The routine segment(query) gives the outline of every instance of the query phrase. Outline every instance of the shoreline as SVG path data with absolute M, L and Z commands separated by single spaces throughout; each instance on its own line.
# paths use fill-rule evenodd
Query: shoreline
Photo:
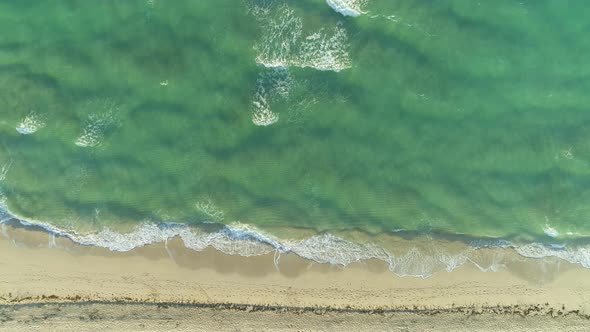
M 515 323 L 527 327 L 542 321 L 538 330 L 565 324 L 573 329 L 586 326 L 590 318 L 590 270 L 567 262 L 558 263 L 556 272 L 551 270 L 552 263 L 547 263 L 544 273 L 535 260 L 523 261 L 517 269 L 502 269 L 496 272 L 483 272 L 474 266 L 464 264 L 451 272 L 439 272 L 428 278 L 399 277 L 390 272 L 385 262 L 374 260 L 353 263 L 345 267 L 314 263 L 293 254 L 284 254 L 278 263 L 273 253 L 249 257 L 225 254 L 210 247 L 200 252 L 186 249 L 180 239 L 148 245 L 126 252 L 113 252 L 104 248 L 83 246 L 65 238 L 53 238 L 45 232 L 19 228 L 7 231 L 10 237 L 0 236 L 0 328 L 25 327 L 31 322 L 47 330 L 67 323 L 81 330 L 94 328 L 100 324 L 110 323 L 116 329 L 133 330 L 141 325 L 156 332 L 173 321 L 188 326 L 195 323 L 194 317 L 223 317 L 222 321 L 251 322 L 251 326 L 242 330 L 322 330 L 325 325 L 342 330 L 343 325 L 330 325 L 337 321 L 349 324 L 363 322 L 359 327 L 369 330 L 383 330 L 401 322 L 410 327 L 422 330 L 443 321 L 451 327 L 464 326 L 465 330 L 484 327 L 489 323 L 490 332 L 499 324 Z M 230 330 L 227 325 L 208 325 L 204 330 Z M 292 321 L 292 328 L 278 328 L 285 320 Z M 123 312 L 128 313 L 126 320 L 118 317 Z M 151 312 L 150 316 L 141 316 L 146 312 Z
M 230 303 L 265 306 L 345 308 L 359 310 L 383 310 L 407 308 L 437 309 L 458 307 L 481 306 L 496 307 L 516 304 L 537 306 L 547 302 L 567 305 L 567 309 L 590 313 L 590 270 L 568 262 L 526 259 L 496 271 L 485 272 L 472 265 L 461 265 L 451 272 L 440 271 L 427 278 L 400 277 L 391 273 L 387 263 L 376 259 L 357 262 L 344 266 L 315 263 L 291 253 L 282 254 L 279 261 L 274 252 L 248 257 L 225 254 L 211 247 L 201 251 L 186 249 L 180 239 L 172 239 L 164 243 L 155 243 L 125 252 L 114 252 L 104 248 L 79 245 L 66 238 L 53 238 L 45 232 L 21 228 L 8 230 L 9 237 L 0 237 L 0 281 L 0 304 L 18 302 L 23 303 L 24 299 L 76 299 L 84 301 L 115 301 L 134 298 L 136 302 L 188 303 Z M 111 283 L 117 285 L 111 292 L 99 286 Z M 480 298 L 472 297 L 479 293 L 491 295 Z M 521 293 L 527 290 L 536 296 L 525 296 Z M 450 291 L 457 292 L 453 298 L 448 297 Z M 346 292 L 339 295 L 335 290 Z
M 508 240 L 492 238 L 475 238 L 460 234 L 439 237 L 428 234 L 398 232 L 391 234 L 371 235 L 358 231 L 313 234 L 306 230 L 280 228 L 279 234 L 293 233 L 299 236 L 295 239 L 285 239 L 252 226 L 240 223 L 227 225 L 205 223 L 197 226 L 177 223 L 141 224 L 129 232 L 121 233 L 107 229 L 97 233 L 81 234 L 74 231 L 69 232 L 42 222 L 23 220 L 6 211 L 0 220 L 0 226 L 7 237 L 6 228 L 21 229 L 25 232 L 42 232 L 51 237 L 50 241 L 63 240 L 84 247 L 103 248 L 113 252 L 129 252 L 146 246 L 162 244 L 166 245 L 170 241 L 181 241 L 186 249 L 199 252 L 212 247 L 225 254 L 249 257 L 274 253 L 275 266 L 282 255 L 291 254 L 316 263 L 343 266 L 371 260 L 377 260 L 387 263 L 391 272 L 400 277 L 428 278 L 441 271 L 451 272 L 464 265 L 473 265 L 484 272 L 496 270 L 524 259 L 529 262 L 542 261 L 542 266 L 548 261 L 557 266 L 563 261 L 590 269 L 590 245 L 569 246 L 547 242 L 514 243 Z

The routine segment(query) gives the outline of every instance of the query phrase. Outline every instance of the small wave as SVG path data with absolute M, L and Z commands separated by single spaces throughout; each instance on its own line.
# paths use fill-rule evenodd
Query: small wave
M 252 121 L 255 125 L 260 126 L 269 126 L 278 122 L 279 118 L 279 114 L 272 112 L 268 106 L 268 104 L 265 99 L 259 99 L 253 102 L 255 110 L 252 114 Z
M 82 147 L 93 147 L 97 146 L 102 143 L 103 138 L 105 131 L 112 122 L 112 118 L 109 117 L 109 115 L 91 115 L 86 122 L 82 132 L 75 142 L 76 145 Z
M 0 224 L 1 224 L 6 214 L 6 213 L 2 211 L 7 211 L 6 205 L 7 207 L 7 199 L 4 193 L 3 183 L 6 178 L 7 175 L 10 170 L 12 165 L 12 161 L 11 161 L 4 163 L 0 168 Z
M 252 102 L 253 109 L 252 114 L 252 122 L 258 126 L 269 126 L 279 121 L 279 114 L 271 111 L 270 103 L 276 99 L 288 99 L 293 81 L 288 69 L 284 67 L 277 67 L 275 68 L 266 68 L 261 72 L 257 81 L 257 87 Z
M 345 16 L 357 17 L 364 13 L 362 10 L 363 6 L 366 5 L 367 0 L 326 0 L 327 4 L 335 11 Z
M 45 124 L 44 118 L 34 111 L 31 111 L 22 119 L 16 127 L 16 131 L 23 135 L 29 135 L 34 133 L 43 128 Z
M 109 99 L 101 100 L 89 102 L 86 106 L 86 110 L 92 112 L 88 117 L 88 118 L 85 122 L 82 132 L 75 141 L 75 145 L 82 147 L 94 147 L 101 144 L 107 131 L 117 123 L 117 113 L 119 109 L 118 105 L 113 101 Z
M 543 232 L 547 235 L 554 238 L 558 237 L 560 234 L 556 229 L 548 225 L 545 225 L 544 229 L 543 227 Z
M 7 175 L 12 165 L 12 162 L 8 162 L 4 164 L 0 168 L 0 181 L 2 181 L 6 179 L 6 175 Z
M 286 248 L 288 252 L 292 252 L 301 257 L 320 263 L 326 263 L 334 265 L 340 265 L 345 266 L 355 262 L 372 259 L 377 259 L 385 261 L 389 260 L 389 254 L 383 249 L 371 244 L 360 244 L 351 242 L 330 234 L 323 234 L 315 236 Z
M 213 202 L 211 198 L 207 197 L 195 203 L 195 208 L 201 213 L 208 218 L 216 222 L 223 221 L 224 217 L 224 212 Z

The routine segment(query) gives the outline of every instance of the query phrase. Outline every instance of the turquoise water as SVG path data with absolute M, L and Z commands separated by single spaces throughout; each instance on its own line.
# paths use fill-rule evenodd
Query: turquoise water
M 397 232 L 501 238 L 525 243 L 557 237 L 554 242 L 578 241 L 590 235 L 590 93 L 590 49 L 588 7 L 586 1 L 510 1 L 477 2 L 469 0 L 425 1 L 348 1 L 348 7 L 361 15 L 344 17 L 324 0 L 108 1 L 49 1 L 0 1 L 0 149 L 1 189 L 6 208 L 19 217 L 86 234 L 107 229 L 127 233 L 139 224 L 169 222 L 198 226 L 205 222 L 230 225 L 240 222 L 272 234 L 277 228 L 297 229 L 306 234 L 358 231 L 371 235 Z

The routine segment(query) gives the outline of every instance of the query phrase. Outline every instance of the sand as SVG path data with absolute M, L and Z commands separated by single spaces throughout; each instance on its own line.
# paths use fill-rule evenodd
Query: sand
M 576 315 L 554 318 L 550 316 L 517 316 L 509 314 L 472 314 L 456 313 L 422 314 L 398 312 L 382 314 L 370 314 L 350 312 L 329 312 L 322 314 L 303 312 L 250 311 L 225 309 L 160 306 L 155 305 L 89 304 L 61 305 L 52 305 L 0 308 L 0 321 L 8 320 L 0 325 L 0 330 L 51 331 L 78 331 L 82 330 L 99 331 L 282 331 L 467 331 L 587 331 L 588 321 Z
M 534 272 L 501 270 L 497 272 L 484 272 L 466 264 L 450 273 L 440 272 L 427 279 L 394 276 L 380 261 L 356 263 L 345 268 L 312 263 L 292 255 L 282 255 L 279 265 L 275 267 L 273 254 L 254 257 L 229 256 L 212 249 L 196 252 L 184 249 L 180 241 L 172 240 L 165 244 L 155 244 L 124 253 L 77 245 L 64 238 L 53 239 L 47 233 L 22 229 L 8 229 L 8 237 L 0 237 L 0 330 L 90 330 L 108 323 L 115 330 L 193 330 L 197 326 L 202 330 L 286 330 L 389 330 L 458 331 L 478 329 L 491 331 L 512 329 L 532 331 L 551 330 L 561 326 L 574 331 L 590 326 L 590 270 L 565 262 L 549 280 L 536 278 Z

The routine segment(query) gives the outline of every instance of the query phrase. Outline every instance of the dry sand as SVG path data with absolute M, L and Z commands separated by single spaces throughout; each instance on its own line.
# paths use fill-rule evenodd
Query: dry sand
M 53 239 L 46 233 L 20 229 L 8 229 L 9 238 L 0 236 L 0 330 L 92 330 L 102 325 L 112 330 L 220 330 L 237 331 L 264 330 L 309 331 L 319 330 L 426 331 L 464 331 L 468 330 L 503 331 L 508 329 L 530 331 L 553 330 L 590 331 L 590 270 L 565 263 L 549 281 L 533 277 L 536 273 L 515 270 L 484 273 L 467 264 L 450 273 L 441 272 L 428 279 L 396 277 L 381 261 L 357 263 L 345 268 L 316 264 L 292 255 L 282 255 L 279 266 L 275 267 L 272 254 L 249 258 L 225 255 L 212 249 L 201 252 L 186 250 L 178 240 L 143 247 L 123 254 L 98 248 L 78 246 L 63 238 L 57 239 L 57 247 L 47 246 Z M 91 301 L 105 301 L 99 304 Z

